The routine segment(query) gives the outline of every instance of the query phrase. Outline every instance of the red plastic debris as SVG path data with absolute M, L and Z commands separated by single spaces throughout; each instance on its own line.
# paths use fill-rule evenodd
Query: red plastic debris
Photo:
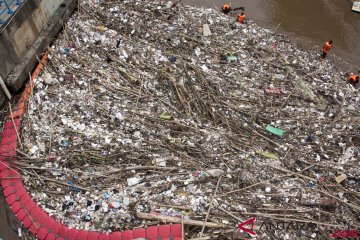
M 281 94 L 281 90 L 280 88 L 268 87 L 270 88 L 266 88 L 264 91 L 265 93 L 270 94 Z
M 137 238 L 146 238 L 146 230 L 144 228 L 141 228 L 133 230 L 134 234 L 134 238 L 136 239 Z
M 171 235 L 174 237 L 182 237 L 182 229 L 181 224 L 174 224 L 172 225 L 171 226 Z
M 132 240 L 134 239 L 133 235 L 133 231 L 131 230 L 126 231 L 122 232 L 122 236 L 121 240 Z
M 78 231 L 78 233 L 77 240 L 87 240 L 88 238 L 88 232 L 86 231 Z
M 120 232 L 114 232 L 112 233 L 111 234 L 109 240 L 118 240 L 122 239 L 122 233 Z
M 156 239 L 159 235 L 158 231 L 158 227 L 154 226 L 149 226 L 151 227 L 146 228 L 146 238 L 152 239 Z
M 93 232 L 89 232 L 88 234 L 88 238 L 86 239 L 91 240 L 99 240 L 99 233 L 97 232 L 91 231 Z
M 158 229 L 159 233 L 159 236 L 162 238 L 166 238 L 170 237 L 171 231 L 171 226 L 169 225 L 162 225 L 161 226 L 160 225 Z
M 72 228 L 68 230 L 67 237 L 68 240 L 76 240 L 78 235 L 78 230 L 77 230 L 73 228 Z
M 101 233 L 100 235 L 99 233 L 99 240 L 109 240 L 110 239 L 110 235 L 109 235 L 105 233 Z

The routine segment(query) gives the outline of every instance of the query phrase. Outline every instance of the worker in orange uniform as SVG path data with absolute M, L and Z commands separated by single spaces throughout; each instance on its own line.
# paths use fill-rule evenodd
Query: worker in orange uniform
M 321 59 L 325 59 L 325 58 L 327 54 L 330 50 L 332 47 L 332 40 L 330 40 L 326 42 L 323 47 L 323 52 L 321 56 Z
M 242 13 L 237 15 L 237 22 L 238 22 L 242 24 L 246 23 L 245 22 L 246 17 L 245 16 L 244 12 L 242 12 Z
M 229 6 L 231 5 L 225 4 L 224 4 L 221 9 L 224 14 L 227 14 L 233 9 Z
M 359 75 L 355 75 L 351 73 L 348 78 L 348 82 L 351 84 L 355 87 L 359 82 L 360 77 Z

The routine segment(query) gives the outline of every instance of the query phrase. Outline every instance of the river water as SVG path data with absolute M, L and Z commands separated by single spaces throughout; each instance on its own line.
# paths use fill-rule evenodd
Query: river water
M 231 6 L 236 7 L 243 6 L 247 17 L 260 25 L 270 29 L 274 29 L 279 25 L 277 31 L 287 34 L 292 37 L 302 46 L 315 51 L 320 51 L 324 42 L 330 39 L 334 41 L 329 59 L 341 65 L 342 69 L 346 71 L 354 71 L 360 68 L 360 13 L 351 11 L 352 4 L 350 0 L 244 0 L 240 1 L 222 0 L 183 0 L 183 2 L 192 5 L 220 9 L 224 3 L 231 3 Z M 335 60 L 333 54 L 343 59 L 346 63 Z

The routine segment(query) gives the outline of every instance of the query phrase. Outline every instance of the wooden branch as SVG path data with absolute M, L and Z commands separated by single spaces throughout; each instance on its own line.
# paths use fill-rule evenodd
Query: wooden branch
M 182 223 L 182 219 L 180 218 L 173 217 L 161 215 L 146 213 L 138 212 L 138 210 L 135 214 L 136 217 L 140 219 L 152 220 L 156 220 L 165 222 L 176 223 Z M 201 227 L 203 226 L 204 222 L 205 221 L 189 220 L 183 220 L 183 224 L 186 225 Z M 205 227 L 210 228 L 231 228 L 231 226 L 229 226 L 219 223 L 206 222 Z

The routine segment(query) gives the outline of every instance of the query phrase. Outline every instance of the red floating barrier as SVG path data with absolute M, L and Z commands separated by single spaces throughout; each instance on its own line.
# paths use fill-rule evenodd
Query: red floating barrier
M 18 201 L 21 199 L 14 194 L 10 194 L 6 199 L 7 204 L 10 206 L 16 201 Z
M 5 188 L 3 193 L 5 198 L 12 194 L 15 194 L 17 191 L 12 187 L 14 186 L 10 186 L 6 188 Z
M 24 226 L 28 229 L 33 223 L 32 218 L 28 216 L 26 216 L 23 220 L 22 222 Z
M 24 209 L 20 209 L 16 214 L 16 216 L 19 221 L 23 221 L 23 220 L 27 215 L 28 217 L 27 211 Z
M 19 210 L 23 208 L 21 203 L 19 201 L 15 201 L 10 207 L 13 213 L 16 214 Z
M 11 120 L 6 121 L 5 125 L 4 126 L 4 133 L 7 129 L 11 129 L 14 128 L 14 124 L 15 122 L 15 126 L 18 128 L 20 127 L 21 121 L 20 119 L 14 119 L 14 122 Z
M 77 240 L 87 240 L 88 238 L 88 232 L 86 231 L 78 231 L 78 233 Z
M 40 228 L 40 229 L 36 235 L 36 237 L 40 240 L 45 240 L 48 234 L 48 230 L 45 228 Z M 55 235 L 54 238 L 55 240 Z
M 146 228 L 146 238 L 152 239 L 156 239 L 159 235 L 158 231 L 158 227 L 154 226 L 149 226 L 151 227 Z
M 174 237 L 182 237 L 182 229 L 181 224 L 174 224 L 172 225 L 171 226 L 171 235 Z
M 63 227 L 59 222 L 55 221 L 56 222 L 53 222 L 51 226 L 48 228 L 51 232 L 51 233 L 55 234 L 59 234 L 61 228 Z
M 99 235 L 101 235 L 97 232 L 91 231 L 93 232 L 89 232 L 88 234 L 88 238 L 86 239 L 91 240 L 99 240 Z
M 42 213 L 42 210 L 39 206 L 35 205 L 31 210 L 29 213 L 30 216 L 37 221 L 38 216 Z
M 77 230 L 73 228 L 72 228 L 68 230 L 67 237 L 68 240 L 76 240 L 78 236 L 78 230 Z
M 122 239 L 122 233 L 120 232 L 114 232 L 110 234 L 110 236 L 109 240 L 118 240 Z
M 35 235 L 37 234 L 40 229 L 40 224 L 36 222 L 35 222 L 29 227 L 29 231 Z
M 56 240 L 56 238 L 55 234 L 51 233 L 48 233 L 45 240 Z
M 134 234 L 134 238 L 136 239 L 137 238 L 146 238 L 146 230 L 144 228 L 141 228 L 133 230 Z
M 105 233 L 100 233 L 99 236 L 99 240 L 110 240 L 110 235 Z
M 2 171 L 8 169 L 9 169 L 9 162 L 5 160 L 3 161 L 0 160 L 0 171 Z
M 134 239 L 133 232 L 132 230 L 130 230 L 122 232 L 122 236 L 121 240 L 132 240 Z
M 66 238 L 69 230 L 69 228 L 65 226 L 61 226 L 61 227 L 58 232 L 59 236 L 63 238 Z
M 159 236 L 162 238 L 169 238 L 171 234 L 171 226 L 169 225 L 162 225 L 158 227 Z

